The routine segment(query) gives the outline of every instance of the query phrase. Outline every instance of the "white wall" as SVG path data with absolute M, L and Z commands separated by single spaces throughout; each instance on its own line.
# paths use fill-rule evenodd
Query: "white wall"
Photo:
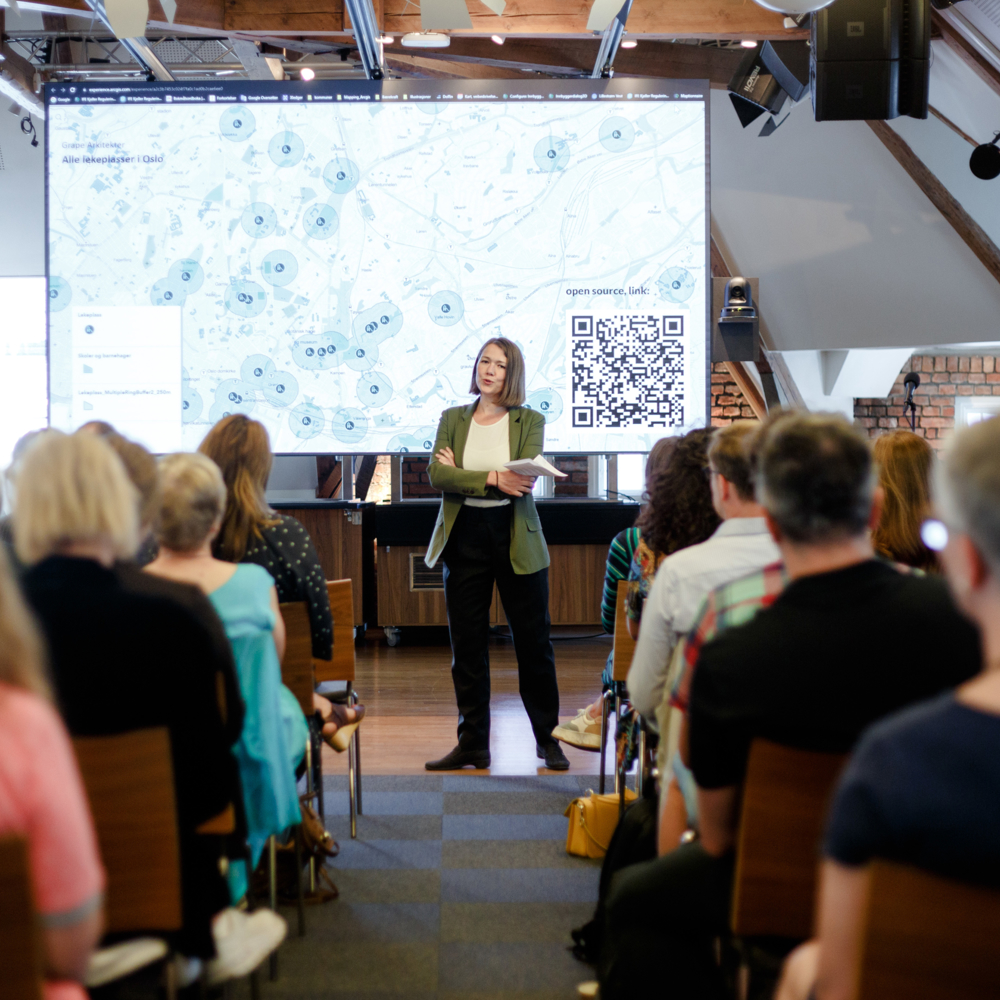
M 899 347 L 997 340 L 1000 287 L 864 122 L 814 122 L 808 100 L 801 103 L 773 135 L 759 139 L 761 119 L 743 131 L 725 92 L 712 90 L 712 219 L 740 272 L 760 278 L 762 310 L 775 348 L 782 351 Z M 896 124 L 902 134 L 939 147 L 942 163 L 967 164 L 971 147 L 934 119 Z M 1000 217 L 991 203 L 988 222 L 1000 232 Z
M 2 211 L 0 222 L 0 276 L 37 276 L 45 274 L 44 189 L 44 122 L 32 115 L 39 141 L 38 147 L 31 147 L 30 137 L 21 133 L 20 120 L 26 113 L 19 108 L 17 114 L 7 113 L 12 101 L 0 97 L 0 157 L 2 164 L 0 171 L 0 204 Z

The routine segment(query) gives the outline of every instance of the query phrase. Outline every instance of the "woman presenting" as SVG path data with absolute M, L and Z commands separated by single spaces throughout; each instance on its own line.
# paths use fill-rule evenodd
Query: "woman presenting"
M 444 560 L 444 586 L 453 654 L 452 673 L 459 713 L 458 745 L 443 758 L 425 763 L 428 770 L 450 770 L 465 767 L 490 767 L 490 684 L 488 642 L 493 586 L 497 586 L 512 635 L 518 666 L 520 694 L 535 735 L 537 755 L 549 769 L 566 770 L 570 763 L 551 734 L 558 722 L 559 701 L 548 609 L 548 552 L 531 491 L 535 480 L 512 473 L 504 467 L 511 460 L 536 457 L 543 451 L 544 417 L 523 405 L 525 394 L 524 359 L 518 347 L 506 338 L 490 339 L 478 354 L 469 391 L 479 398 L 467 406 L 449 408 L 442 415 L 428 472 L 431 484 L 444 495 L 425 561 L 429 567 Z

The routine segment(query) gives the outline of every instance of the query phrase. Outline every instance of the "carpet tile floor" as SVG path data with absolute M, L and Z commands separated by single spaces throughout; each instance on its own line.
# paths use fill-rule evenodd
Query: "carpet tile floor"
M 596 900 L 600 864 L 565 854 L 566 820 L 562 813 L 570 800 L 596 784 L 592 775 L 477 776 L 471 775 L 365 776 L 358 840 L 350 840 L 346 778 L 335 776 L 325 778 L 327 825 L 342 848 L 328 868 L 341 893 L 337 901 L 307 909 L 307 936 L 295 937 L 294 910 L 284 910 L 292 932 L 281 949 L 279 978 L 272 983 L 262 975 L 262 1000 L 336 997 L 348 1000 L 390 1000 L 404 995 L 411 1000 L 504 1000 L 572 1000 L 577 984 L 593 975 L 569 953 L 569 929 L 590 919 Z M 248 992 L 245 982 L 232 992 L 242 997 Z

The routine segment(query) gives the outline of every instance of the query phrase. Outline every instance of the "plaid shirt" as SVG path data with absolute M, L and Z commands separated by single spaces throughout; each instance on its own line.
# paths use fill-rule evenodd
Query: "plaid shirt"
M 693 625 L 686 638 L 683 656 L 683 666 L 676 679 L 670 694 L 670 704 L 684 712 L 688 709 L 691 684 L 695 667 L 703 645 L 727 629 L 748 622 L 763 608 L 770 606 L 784 589 L 789 579 L 780 560 L 767 566 L 761 570 L 719 587 L 709 593 L 703 602 Z

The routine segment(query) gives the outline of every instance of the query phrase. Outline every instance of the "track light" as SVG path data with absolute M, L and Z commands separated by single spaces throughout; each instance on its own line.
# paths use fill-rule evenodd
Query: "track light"
M 752 49 L 757 48 L 758 44 L 757 40 L 749 39 L 745 39 L 741 40 L 741 47 L 748 49 Z
M 386 35 L 382 37 L 382 41 L 383 45 L 392 45 L 395 40 L 393 36 Z
M 300 70 L 300 79 L 308 82 L 315 78 L 315 71 L 309 67 L 305 67 Z
M 626 49 L 631 49 L 637 47 L 638 42 L 634 40 L 625 40 L 620 43 L 620 47 Z
M 813 13 L 830 5 L 834 0 L 755 0 L 758 6 L 773 12 L 789 15 L 799 15 Z
M 1000 149 L 997 148 L 997 144 L 1000 140 L 1000 132 L 998 132 L 990 143 L 982 144 L 976 147 L 970 157 L 970 170 L 978 179 L 990 180 L 1000 176 Z
M 491 36 L 491 40 L 497 45 L 503 45 L 505 40 L 502 36 L 495 34 Z

